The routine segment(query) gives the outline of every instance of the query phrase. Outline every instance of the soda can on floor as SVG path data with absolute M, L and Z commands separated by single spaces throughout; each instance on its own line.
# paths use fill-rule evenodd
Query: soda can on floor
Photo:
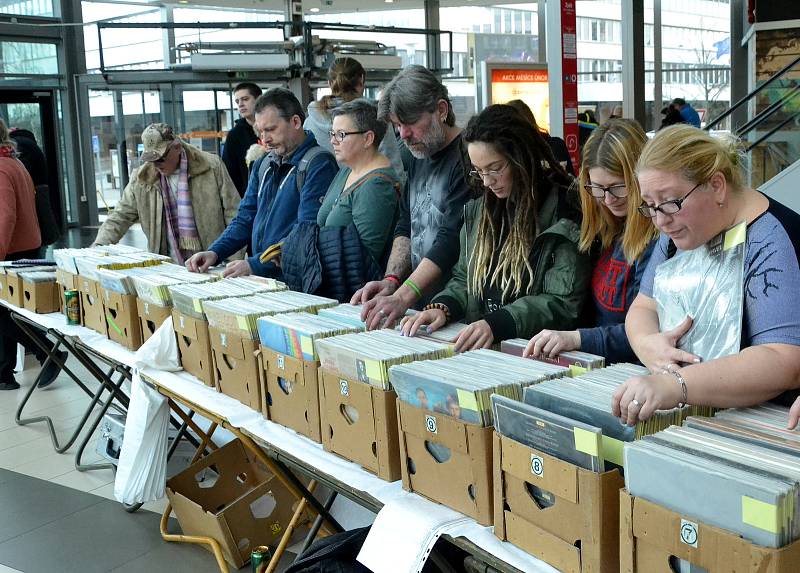
M 80 325 L 80 307 L 79 294 L 78 290 L 71 289 L 65 291 L 64 295 L 65 299 L 65 310 L 66 320 L 68 325 Z
M 253 549 L 251 553 L 251 565 L 253 573 L 262 573 L 266 571 L 272 557 L 271 549 L 267 546 L 260 546 Z

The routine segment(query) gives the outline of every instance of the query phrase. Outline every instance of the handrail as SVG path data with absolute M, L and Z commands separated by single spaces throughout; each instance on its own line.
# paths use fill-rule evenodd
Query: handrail
M 775 81 L 800 62 L 800 55 L 766 81 L 762 84 L 746 95 L 734 104 L 725 112 L 705 126 L 705 130 L 710 130 L 720 123 L 724 119 L 730 115 L 749 100 Z
M 784 127 L 784 126 L 793 121 L 800 116 L 800 111 L 799 111 L 789 117 L 763 135 L 754 142 L 745 148 L 745 152 L 750 152 L 758 145 L 767 139 L 772 135 Z
M 738 129 L 736 131 L 736 135 L 741 138 L 767 119 L 780 110 L 787 101 L 795 97 L 795 96 L 800 90 L 800 84 L 797 84 L 792 88 L 778 100 L 765 109 Z

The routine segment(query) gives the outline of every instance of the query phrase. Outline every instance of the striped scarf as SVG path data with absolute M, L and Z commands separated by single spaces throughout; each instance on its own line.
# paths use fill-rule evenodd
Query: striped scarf
M 177 192 L 173 196 L 166 176 L 160 174 L 160 183 L 166 218 L 168 239 L 172 250 L 177 256 L 179 264 L 184 264 L 186 260 L 194 254 L 202 250 L 202 246 L 197 229 L 192 204 L 191 195 L 188 182 L 188 160 L 185 151 L 181 149 L 181 154 Z

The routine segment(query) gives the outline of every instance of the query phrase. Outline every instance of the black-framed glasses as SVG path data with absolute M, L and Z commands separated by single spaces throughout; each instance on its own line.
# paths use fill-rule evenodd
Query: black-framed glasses
M 699 187 L 704 183 L 697 183 L 683 198 L 667 201 L 655 206 L 649 206 L 643 203 L 638 207 L 638 211 L 644 216 L 648 218 L 654 218 L 657 212 L 667 215 L 674 215 L 680 211 L 686 199 Z
M 499 177 L 508 166 L 510 162 L 506 162 L 501 168 L 493 170 L 482 171 L 477 169 L 474 169 L 469 172 L 469 176 L 474 180 L 482 182 L 486 179 L 495 180 Z
M 626 184 L 623 183 L 613 184 L 614 185 L 605 186 L 594 184 L 587 184 L 583 186 L 586 191 L 595 198 L 600 199 L 605 198 L 606 193 L 610 194 L 614 197 L 619 198 L 625 198 L 628 194 L 628 190 Z
M 337 131 L 332 131 L 332 130 L 328 132 L 330 138 L 334 138 L 340 142 L 343 142 L 348 135 L 361 134 L 367 133 L 367 130 L 357 131 L 351 131 L 349 132 L 341 130 Z

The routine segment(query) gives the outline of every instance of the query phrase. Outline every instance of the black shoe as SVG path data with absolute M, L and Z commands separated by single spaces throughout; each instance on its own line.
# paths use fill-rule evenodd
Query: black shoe
M 39 375 L 39 382 L 38 384 L 39 388 L 45 388 L 54 382 L 61 370 L 61 368 L 57 365 L 55 361 L 51 360 L 45 368 L 43 368 Z M 66 362 L 69 353 L 65 351 L 60 351 L 57 356 L 62 363 Z
M 13 377 L 7 381 L 0 382 L 0 391 L 7 390 L 16 390 L 20 388 L 20 386 Z

